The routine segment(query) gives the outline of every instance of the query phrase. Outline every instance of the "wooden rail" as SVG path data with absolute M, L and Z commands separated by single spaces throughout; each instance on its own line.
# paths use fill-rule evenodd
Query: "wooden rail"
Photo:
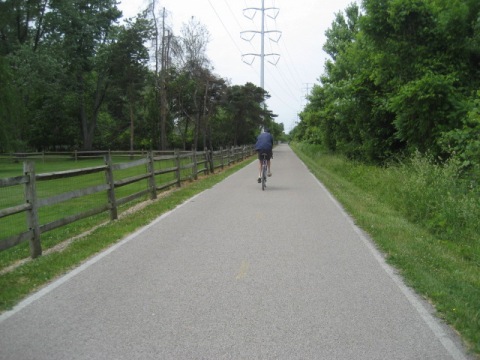
M 148 195 L 150 199 L 155 199 L 158 192 L 174 186 L 180 187 L 183 181 L 197 179 L 199 173 L 213 173 L 216 169 L 224 167 L 251 156 L 254 152 L 253 146 L 242 146 L 229 149 L 223 149 L 216 151 L 190 152 L 163 152 L 123 153 L 133 159 L 134 155 L 143 157 L 131 161 L 113 164 L 112 159 L 113 152 L 95 152 L 87 153 L 83 152 L 81 156 L 97 156 L 101 155 L 104 159 L 105 165 L 80 169 L 39 174 L 35 173 L 34 159 L 46 161 L 48 153 L 16 153 L 11 159 L 24 159 L 23 176 L 0 179 L 0 188 L 24 185 L 24 203 L 0 210 L 0 219 L 5 217 L 24 212 L 26 216 L 26 230 L 0 240 L 0 252 L 26 241 L 30 243 L 30 257 L 35 258 L 42 255 L 41 234 L 91 216 L 104 212 L 109 211 L 111 220 L 117 219 L 119 206 L 144 196 Z M 40 224 L 38 212 L 41 207 L 53 206 L 66 201 L 102 192 L 107 194 L 107 202 L 97 207 L 55 220 L 45 224 Z M 73 190 L 45 198 L 39 198 L 37 191 L 37 182 L 71 178 L 94 173 L 105 173 L 105 183 Z M 147 184 L 145 189 L 118 199 L 119 188 L 145 180 Z M 115 178 L 115 172 L 145 165 L 146 173 L 119 179 Z M 157 176 L 170 173 L 174 175 L 174 180 L 161 183 L 157 182 Z M 162 162 L 175 165 L 163 169 L 155 170 L 155 163 Z M 64 156 L 72 159 L 72 153 L 57 153 L 56 156 Z M 79 154 L 74 152 L 75 160 L 79 160 Z

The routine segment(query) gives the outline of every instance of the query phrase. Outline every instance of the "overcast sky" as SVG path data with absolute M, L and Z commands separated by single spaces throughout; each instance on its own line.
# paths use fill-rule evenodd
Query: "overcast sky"
M 276 32 L 265 33 L 265 54 L 281 54 L 276 65 L 270 63 L 278 60 L 273 56 L 265 56 L 264 88 L 271 96 L 267 103 L 270 110 L 278 115 L 276 122 L 284 124 L 285 131 L 289 132 L 298 120 L 298 114 L 306 103 L 305 96 L 324 71 L 324 63 L 328 56 L 322 49 L 325 39 L 325 32 L 331 25 L 337 12 L 344 11 L 349 4 L 356 2 L 360 4 L 360 0 L 264 0 L 265 8 L 278 8 L 265 11 L 265 31 L 281 31 L 281 36 L 278 42 L 272 41 L 269 37 L 279 37 Z M 211 39 L 207 49 L 207 54 L 213 65 L 215 74 L 230 81 L 231 85 L 243 85 L 248 81 L 260 86 L 260 68 L 261 62 L 259 56 L 247 56 L 242 59 L 243 54 L 260 54 L 261 50 L 260 42 L 261 36 L 258 32 L 250 42 L 242 39 L 240 33 L 246 31 L 261 31 L 261 11 L 247 10 L 243 9 L 262 7 L 262 0 L 160 0 L 159 5 L 165 8 L 168 16 L 167 23 L 171 25 L 174 34 L 179 35 L 181 26 L 193 16 L 208 28 Z M 132 17 L 146 7 L 147 0 L 120 0 L 119 6 L 125 17 Z M 244 13 L 252 18 L 244 17 Z M 250 66 L 244 62 L 252 62 Z

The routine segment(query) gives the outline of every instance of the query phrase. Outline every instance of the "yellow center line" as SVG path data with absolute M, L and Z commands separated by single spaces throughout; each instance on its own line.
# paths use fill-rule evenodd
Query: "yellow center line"
M 246 261 L 242 261 L 239 271 L 236 277 L 236 281 L 237 280 L 243 279 L 246 275 L 248 271 L 249 267 L 249 263 Z

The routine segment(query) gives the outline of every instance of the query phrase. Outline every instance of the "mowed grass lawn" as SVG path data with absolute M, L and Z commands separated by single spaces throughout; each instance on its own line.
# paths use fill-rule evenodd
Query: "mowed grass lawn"
M 106 204 L 108 200 L 106 191 L 81 197 L 52 205 L 39 208 L 39 217 L 42 225 L 64 217 L 74 215 Z M 75 190 L 79 190 L 106 183 L 106 178 L 104 170 L 96 173 L 52 180 L 35 182 L 38 199 L 45 199 Z M 100 166 L 104 165 L 103 159 L 91 159 L 74 162 L 73 160 L 35 161 L 35 170 L 36 174 L 52 173 L 69 170 Z M 24 185 L 0 188 L 0 209 L 16 206 L 24 203 Z M 21 213 L 0 220 L 0 239 L 17 234 L 23 229 L 26 230 L 25 214 Z M 148 188 L 147 179 L 117 188 L 114 192 L 117 200 Z M 0 163 L 0 178 L 21 176 L 23 172 L 23 163 L 4 162 Z M 139 175 L 146 174 L 146 164 L 122 170 L 114 171 L 114 177 L 115 181 Z M 156 183 L 160 185 L 174 180 L 175 174 L 171 173 L 156 176 Z M 155 162 L 158 171 L 161 167 L 174 167 L 174 161 Z M 114 158 L 114 163 L 129 162 L 127 158 Z
M 106 205 L 108 201 L 106 190 L 101 192 L 76 198 L 49 206 L 39 208 L 39 220 L 42 225 Z M 39 199 L 45 199 L 75 190 L 79 190 L 106 183 L 105 170 L 96 173 L 52 180 L 36 182 L 36 190 Z M 68 238 L 86 230 L 91 227 L 109 220 L 109 213 L 105 212 L 55 230 L 47 232 L 41 235 L 43 250 L 49 249 Z M 58 159 L 43 161 L 35 161 L 35 174 L 53 173 L 69 170 L 97 167 L 104 165 L 104 160 L 100 158 L 79 161 Z M 23 212 L 0 219 L 0 240 L 19 234 L 27 230 L 26 216 Z M 18 185 L 0 188 L 0 209 L 16 206 L 24 203 L 24 185 Z M 29 256 L 28 244 L 23 244 L 0 254 L 0 269 L 22 258 Z M 1 160 L 0 165 L 0 178 L 20 177 L 23 173 L 23 162 L 16 163 L 10 160 Z M 147 189 L 149 180 L 145 179 L 128 185 L 116 188 L 115 195 L 118 200 Z M 114 179 L 116 181 L 147 173 L 146 164 L 125 169 L 114 171 Z M 176 174 L 172 172 L 155 176 L 156 186 L 172 183 L 176 178 Z M 182 158 L 180 165 L 187 167 L 180 172 L 182 179 L 188 179 L 192 174 L 192 168 L 187 168 L 191 162 L 191 158 Z M 170 169 L 176 166 L 173 158 L 155 162 L 155 170 Z M 123 211 L 136 204 L 149 199 L 147 194 L 122 206 L 118 210 Z M 129 162 L 129 157 L 112 157 L 113 164 Z

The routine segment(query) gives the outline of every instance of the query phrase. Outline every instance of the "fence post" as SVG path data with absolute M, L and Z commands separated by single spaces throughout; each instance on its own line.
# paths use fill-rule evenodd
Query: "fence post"
M 181 187 L 181 182 L 180 159 L 180 153 L 178 149 L 175 149 L 174 155 L 175 154 L 176 173 L 177 183 L 177 187 Z
M 208 153 L 210 165 L 211 173 L 213 174 L 215 171 L 214 154 L 214 153 L 213 149 L 210 149 Z
M 150 174 L 149 181 L 150 195 L 150 199 L 153 200 L 157 198 L 157 192 L 155 180 L 155 173 L 154 160 L 153 151 L 148 151 L 147 154 L 148 161 L 147 166 L 147 170 Z M 143 151 L 142 149 L 142 153 L 143 155 Z
M 198 169 L 197 154 L 197 150 L 195 149 L 192 154 L 193 156 L 193 161 L 192 174 L 192 178 L 195 180 L 199 179 L 198 178 Z
M 31 232 L 32 230 L 32 235 L 30 239 L 30 254 L 31 258 L 36 258 L 42 254 L 42 251 L 40 239 L 40 232 L 38 220 L 37 195 L 36 192 L 35 169 L 34 162 L 26 161 L 24 164 L 24 174 L 29 176 L 29 181 L 25 185 L 25 198 L 26 202 L 30 204 L 31 208 L 26 212 L 27 216 L 27 224 Z
M 205 146 L 204 148 L 204 158 L 205 162 L 206 174 L 208 175 L 211 173 L 213 173 L 213 169 L 212 165 L 210 161 L 209 151 Z
M 220 150 L 221 166 L 222 171 L 224 168 L 224 160 L 223 147 L 221 147 Z
M 209 165 L 207 149 L 205 146 L 203 152 L 203 157 L 205 170 L 202 171 L 204 171 L 204 175 L 208 175 L 210 170 Z
M 115 193 L 115 188 L 113 172 L 111 155 L 109 151 L 104 157 L 107 167 L 105 171 L 107 184 L 109 188 L 107 192 L 109 205 L 110 205 L 110 216 L 111 220 L 116 220 L 118 217 L 116 200 Z

